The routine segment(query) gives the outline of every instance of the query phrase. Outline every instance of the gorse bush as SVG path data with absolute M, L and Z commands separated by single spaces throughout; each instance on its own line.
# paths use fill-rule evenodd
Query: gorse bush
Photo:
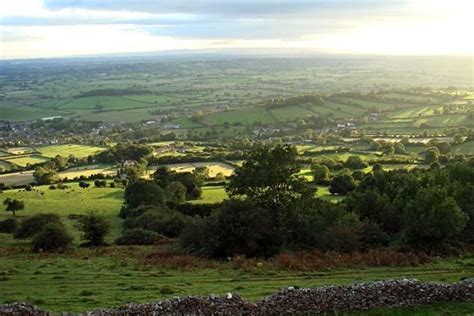
M 10 218 L 0 222 L 0 233 L 12 233 L 16 230 L 19 225 L 19 221 L 15 218 Z
M 16 230 L 14 234 L 14 238 L 23 239 L 32 237 L 36 234 L 40 232 L 47 224 L 54 223 L 61 223 L 60 216 L 56 214 L 38 214 L 31 217 L 24 219 Z
M 66 250 L 72 243 L 73 239 L 68 233 L 63 225 L 59 223 L 49 223 L 43 227 L 41 231 L 34 237 L 32 243 L 32 247 L 33 251 L 57 252 L 61 252 Z
M 124 223 L 124 228 L 128 229 L 135 228 L 141 228 L 153 231 L 167 237 L 176 237 L 179 235 L 186 225 L 187 217 L 182 214 L 164 207 L 154 208 L 149 209 L 141 215 L 137 217 L 128 217 Z
M 129 229 L 124 231 L 121 236 L 116 239 L 116 245 L 151 245 L 164 238 L 159 234 L 153 231 L 148 230 L 139 228 Z
M 94 212 L 88 214 L 79 218 L 78 219 L 78 226 L 82 233 L 82 240 L 86 241 L 85 245 L 90 246 L 100 246 L 105 244 L 104 239 L 110 229 L 110 222 L 104 217 Z

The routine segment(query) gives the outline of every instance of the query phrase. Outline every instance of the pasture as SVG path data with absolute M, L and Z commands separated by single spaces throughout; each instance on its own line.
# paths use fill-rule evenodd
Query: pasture
M 24 156 L 9 158 L 8 159 L 4 158 L 4 161 L 14 164 L 21 167 L 24 167 L 28 165 L 31 165 L 43 163 L 49 160 L 50 159 L 41 156 L 35 155 L 26 155 L 28 156 Z
M 77 183 L 66 183 L 71 188 L 62 190 L 51 190 L 46 186 L 35 187 L 35 191 L 16 190 L 18 189 L 4 191 L 2 195 L 2 199 L 9 198 L 23 200 L 25 204 L 25 209 L 18 212 L 17 217 L 20 218 L 40 213 L 52 213 L 59 214 L 74 236 L 77 244 L 79 241 L 79 232 L 74 227 L 74 222 L 68 218 L 68 215 L 75 214 L 85 214 L 90 211 L 96 211 L 103 214 L 111 221 L 112 227 L 109 237 L 109 241 L 113 241 L 119 234 L 121 230 L 121 225 L 120 220 L 117 215 L 123 202 L 123 189 L 117 188 L 96 188 L 92 186 L 86 189 L 80 188 Z M 2 211 L 0 214 L 0 220 L 10 217 L 9 213 Z M 8 244 L 13 243 L 16 241 L 3 239 L 2 244 Z
M 219 162 L 197 162 L 195 163 L 191 163 L 171 164 L 161 165 L 168 167 L 170 170 L 178 172 L 192 172 L 195 168 L 200 167 L 207 167 L 209 170 L 209 177 L 215 177 L 218 173 L 222 173 L 226 177 L 230 176 L 233 172 L 234 168 L 227 164 Z M 151 173 L 155 171 L 157 167 L 150 167 L 148 172 Z
M 63 145 L 53 145 L 37 147 L 38 152 L 40 152 L 42 156 L 46 157 L 53 158 L 58 155 L 60 155 L 64 157 L 68 157 L 69 155 L 73 155 L 78 158 L 83 158 L 92 155 L 96 154 L 106 149 L 106 147 L 93 146 L 89 145 L 69 144 L 65 144 Z
M 151 247 L 115 247 L 107 249 L 78 249 L 70 254 L 51 255 L 9 252 L 0 258 L 0 270 L 2 277 L 0 292 L 0 303 L 15 301 L 28 301 L 55 312 L 67 311 L 72 312 L 82 312 L 100 308 L 115 307 L 131 302 L 147 302 L 179 296 L 194 295 L 224 295 L 229 292 L 238 293 L 246 300 L 255 301 L 289 286 L 302 287 L 312 287 L 406 277 L 429 281 L 455 282 L 465 277 L 472 276 L 474 259 L 470 257 L 455 259 L 438 260 L 430 264 L 412 267 L 389 267 L 357 269 L 327 269 L 309 272 L 297 272 L 281 269 L 270 261 L 255 261 L 247 265 L 244 269 L 230 263 L 208 262 L 190 257 L 179 257 L 168 259 L 153 255 L 158 249 Z M 473 303 L 440 306 L 422 307 L 420 311 L 443 311 L 450 310 L 454 312 L 474 308 Z M 0 234 L 0 242 L 5 238 L 5 234 Z M 173 262 L 181 267 L 172 268 Z M 416 310 L 410 309 L 410 316 Z

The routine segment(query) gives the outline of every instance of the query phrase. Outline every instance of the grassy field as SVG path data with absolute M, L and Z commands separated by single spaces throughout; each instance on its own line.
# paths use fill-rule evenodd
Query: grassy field
M 60 179 L 73 179 L 81 176 L 88 177 L 92 175 L 101 173 L 105 175 L 115 175 L 117 171 L 116 167 L 108 165 L 87 165 L 89 166 L 76 167 L 68 169 L 59 173 Z
M 275 120 L 272 116 L 267 110 L 262 107 L 246 107 L 238 110 L 217 112 L 206 115 L 204 119 L 204 123 L 208 125 L 221 125 L 226 122 L 231 123 L 241 123 L 244 125 L 251 125 L 252 123 L 259 122 L 263 124 L 275 123 Z
M 117 247 L 101 250 L 78 249 L 73 254 L 55 255 L 44 255 L 8 253 L 0 257 L 0 272 L 2 276 L 0 291 L 0 303 L 15 301 L 30 301 L 44 308 L 57 312 L 64 311 L 77 312 L 104 307 L 114 307 L 130 302 L 145 302 L 177 296 L 218 294 L 223 295 L 229 292 L 240 293 L 244 299 L 255 301 L 288 286 L 312 287 L 406 277 L 429 281 L 454 282 L 473 275 L 474 258 L 470 257 L 462 259 L 442 260 L 421 266 L 413 267 L 394 267 L 355 269 L 327 269 L 323 271 L 304 272 L 295 272 L 269 268 L 265 263 L 260 267 L 256 263 L 244 270 L 226 263 L 210 263 L 209 267 L 193 267 L 192 258 L 181 257 L 181 268 L 171 268 L 164 266 L 158 257 L 153 257 L 154 248 L 141 249 L 126 247 Z M 157 264 L 152 261 L 144 263 L 147 258 L 157 258 Z M 473 307 L 472 303 L 467 305 L 462 303 L 459 308 Z M 458 305 L 449 305 L 457 311 Z M 186 268 L 187 259 L 191 267 Z M 167 295 L 164 289 L 170 290 Z
M 52 213 L 59 214 L 63 219 L 66 225 L 70 228 L 75 238 L 75 242 L 79 244 L 79 233 L 73 226 L 73 222 L 66 217 L 71 214 L 84 214 L 90 211 L 97 211 L 110 219 L 112 226 L 111 232 L 109 236 L 109 241 L 113 241 L 120 233 L 121 229 L 121 225 L 120 220 L 117 215 L 123 202 L 123 189 L 115 188 L 96 188 L 92 186 L 87 189 L 80 188 L 77 183 L 67 183 L 72 188 L 64 190 L 51 190 L 46 186 L 42 186 L 36 187 L 37 191 L 27 192 L 23 190 L 12 190 L 4 191 L 1 199 L 10 198 L 23 200 L 25 204 L 25 209 L 18 212 L 18 217 L 25 217 L 40 213 Z M 11 215 L 3 210 L 0 214 L 0 221 Z M 2 243 L 16 243 L 13 239 L 9 241 L 3 240 Z
M 47 161 L 50 159 L 40 156 L 35 155 L 31 155 L 29 156 L 23 156 L 16 158 L 9 158 L 4 160 L 8 162 L 16 165 L 22 167 L 27 166 L 29 163 L 30 165 L 42 163 Z
M 470 154 L 474 154 L 474 141 L 471 141 L 458 145 L 452 147 L 451 150 L 452 153 Z
M 211 186 L 207 187 L 202 188 L 202 195 L 201 199 L 195 200 L 191 202 L 193 203 L 199 204 L 206 203 L 217 203 L 222 201 L 228 197 L 223 186 Z
M 81 158 L 96 154 L 106 149 L 105 147 L 93 146 L 88 145 L 68 144 L 62 145 L 54 145 L 39 147 L 37 149 L 41 154 L 43 156 L 52 158 L 58 155 L 65 157 L 67 157 L 72 154 L 78 158 Z
M 31 184 L 34 180 L 33 175 L 33 171 L 25 171 L 21 172 L 17 172 L 5 174 L 0 174 L 0 182 L 5 184 L 5 186 L 22 185 Z
M 170 164 L 166 165 L 170 170 L 178 172 L 191 172 L 197 167 L 207 167 L 209 170 L 209 177 L 215 177 L 219 173 L 223 173 L 226 177 L 231 175 L 235 169 L 231 166 L 223 163 L 217 162 L 198 162 L 196 163 Z

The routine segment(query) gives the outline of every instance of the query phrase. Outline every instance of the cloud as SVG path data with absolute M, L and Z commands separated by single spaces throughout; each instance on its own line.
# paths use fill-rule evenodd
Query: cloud
M 140 1 L 132 0 L 47 0 L 44 2 L 46 8 L 54 10 L 68 8 L 78 8 L 96 10 L 117 10 L 141 12 L 166 14 L 173 13 L 181 13 L 211 16 L 230 17 L 253 17 L 291 15 L 303 15 L 308 16 L 320 12 L 340 12 L 351 11 L 368 12 L 384 8 L 396 8 L 408 1 L 404 0 L 393 0 L 389 1 L 383 0 L 198 0 L 144 0 Z
M 474 5 L 473 0 L 347 0 L 126 0 L 20 0 L 0 1 L 0 58 L 51 56 L 184 49 L 223 48 L 287 48 L 310 49 L 327 52 L 397 54 L 474 54 L 474 48 L 469 33 L 474 27 L 471 15 Z

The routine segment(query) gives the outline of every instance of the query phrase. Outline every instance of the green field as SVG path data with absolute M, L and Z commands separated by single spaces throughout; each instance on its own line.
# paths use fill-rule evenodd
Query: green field
M 474 141 L 470 141 L 459 145 L 454 146 L 451 148 L 451 152 L 457 154 L 457 153 L 466 154 L 474 154 Z
M 203 122 L 209 125 L 221 125 L 225 123 L 241 123 L 245 125 L 251 125 L 252 123 L 259 122 L 263 124 L 275 123 L 275 120 L 269 112 L 265 108 L 259 107 L 248 107 L 237 110 L 229 111 L 222 111 L 209 114 L 205 116 Z
M 24 156 L 16 158 L 9 158 L 4 160 L 8 162 L 14 164 L 18 166 L 24 167 L 30 164 L 30 165 L 42 163 L 48 161 L 49 159 L 44 157 L 35 155 L 30 155 L 32 156 Z
M 188 257 L 174 260 L 185 268 L 167 268 L 167 260 L 152 256 L 148 258 L 157 258 L 156 264 L 153 260 L 146 264 L 146 256 L 154 253 L 153 247 L 141 250 L 137 247 L 117 247 L 106 250 L 77 250 L 69 255 L 5 254 L 0 259 L 0 270 L 2 277 L 0 292 L 0 303 L 15 301 L 30 301 L 44 308 L 57 312 L 63 311 L 78 312 L 106 307 L 116 307 L 129 302 L 148 302 L 177 296 L 218 294 L 223 295 L 229 292 L 240 293 L 244 299 L 255 301 L 288 286 L 313 287 L 405 277 L 429 281 L 455 282 L 462 278 L 472 276 L 474 260 L 472 257 L 452 260 L 441 260 L 427 265 L 415 267 L 392 267 L 357 269 L 330 269 L 303 273 L 267 268 L 265 263 L 261 268 L 255 262 L 243 270 L 224 263 L 211 263 L 208 268 Z M 172 288 L 173 294 L 160 294 L 163 288 Z M 458 308 L 463 308 L 467 304 L 461 304 Z M 451 305 L 456 310 L 457 305 Z M 474 307 L 471 303 L 466 306 Z M 185 262 L 189 262 L 188 269 Z
M 123 202 L 123 189 L 115 188 L 96 188 L 92 186 L 86 189 L 80 188 L 77 183 L 67 183 L 72 188 L 64 190 L 51 190 L 46 186 L 36 187 L 37 191 L 30 192 L 15 190 L 4 191 L 2 195 L 3 199 L 10 197 L 10 198 L 23 200 L 25 204 L 25 209 L 18 212 L 18 217 L 22 217 L 29 216 L 40 213 L 55 213 L 60 215 L 71 230 L 76 238 L 76 243 L 79 243 L 79 232 L 73 226 L 73 222 L 66 217 L 71 214 L 84 214 L 90 211 L 97 211 L 103 214 L 110 219 L 112 226 L 112 230 L 108 241 L 113 241 L 119 234 L 121 230 L 121 225 L 120 220 L 117 215 Z M 2 211 L 0 214 L 0 221 L 10 216 L 9 213 Z M 3 239 L 2 243 L 9 243 Z
M 93 146 L 88 145 L 68 144 L 62 145 L 54 145 L 38 147 L 37 149 L 41 154 L 43 156 L 52 158 L 58 155 L 60 155 L 64 157 L 68 157 L 69 155 L 73 155 L 78 158 L 81 158 L 96 154 L 106 149 L 105 147 Z

